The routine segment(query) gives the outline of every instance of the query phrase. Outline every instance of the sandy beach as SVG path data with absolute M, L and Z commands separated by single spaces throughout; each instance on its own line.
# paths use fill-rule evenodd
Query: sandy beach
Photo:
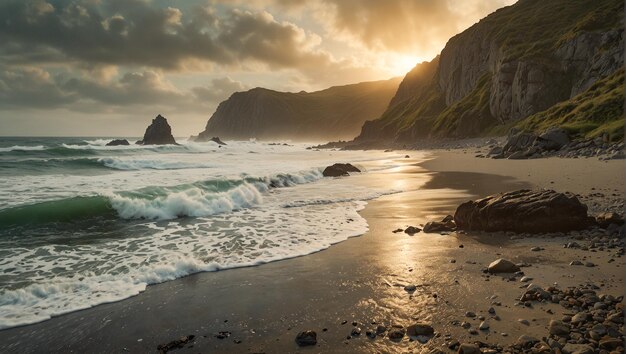
M 421 225 L 453 213 L 461 202 L 501 192 L 525 188 L 547 188 L 579 194 L 592 213 L 603 210 L 622 210 L 626 187 L 623 182 L 625 160 L 567 159 L 553 158 L 516 161 L 475 158 L 470 152 L 437 150 L 427 152 L 424 159 L 398 159 L 399 167 L 389 171 L 375 172 L 344 178 L 340 183 L 350 183 L 357 178 L 375 184 L 391 183 L 406 191 L 372 200 L 360 213 L 369 223 L 369 232 L 310 255 L 252 267 L 197 274 L 150 287 L 144 292 L 124 301 L 102 305 L 61 316 L 37 324 L 0 331 L 0 352 L 131 353 L 157 352 L 157 346 L 188 335 L 196 336 L 176 353 L 234 352 L 267 353 L 428 352 L 436 348 L 447 351 L 450 341 L 468 342 L 479 341 L 506 346 L 525 334 L 539 338 L 547 336 L 550 319 L 560 319 L 572 312 L 555 303 L 516 304 L 528 283 L 482 272 L 497 257 L 529 265 L 522 269 L 534 284 L 563 288 L 588 284 L 596 285 L 598 294 L 624 295 L 624 258 L 613 248 L 583 250 L 562 247 L 572 240 L 573 235 L 551 235 L 520 239 L 504 233 L 477 234 L 393 233 L 395 229 Z M 429 322 L 437 334 L 425 343 L 406 337 L 395 343 L 386 337 L 367 338 L 366 331 L 375 331 L 377 326 L 409 326 L 417 321 Z M 302 330 L 317 331 L 317 346 L 299 348 L 293 339 Z M 490 328 L 473 334 L 459 324 L 465 320 L 476 330 L 483 315 Z M 596 267 L 570 266 L 572 260 L 593 262 Z M 406 285 L 415 285 L 415 292 L 404 291 Z M 362 334 L 350 336 L 354 328 L 359 328 Z M 474 318 L 465 317 L 468 311 L 477 314 Z M 583 245 L 591 242 L 584 239 L 576 241 Z

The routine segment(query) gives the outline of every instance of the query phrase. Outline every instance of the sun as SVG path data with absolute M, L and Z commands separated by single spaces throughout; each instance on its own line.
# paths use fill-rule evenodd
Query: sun
M 404 76 L 419 63 L 424 61 L 424 59 L 417 56 L 407 55 L 395 55 L 393 59 L 389 62 L 390 72 L 395 76 Z

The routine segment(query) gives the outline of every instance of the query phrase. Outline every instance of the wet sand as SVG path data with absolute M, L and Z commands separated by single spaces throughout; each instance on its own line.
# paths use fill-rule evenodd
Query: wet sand
M 623 199 L 624 185 L 614 181 L 624 170 L 624 161 L 597 162 L 609 167 L 605 174 L 592 160 L 530 160 L 520 168 L 519 161 L 477 159 L 461 152 L 433 152 L 425 163 L 408 159 L 400 161 L 404 166 L 391 171 L 346 178 L 342 183 L 349 183 L 351 178 L 387 180 L 413 191 L 385 196 L 370 202 L 360 214 L 368 220 L 370 231 L 361 237 L 352 238 L 315 254 L 253 267 L 198 274 L 151 287 L 137 297 L 61 316 L 38 324 L 0 331 L 0 352 L 119 352 L 156 352 L 157 346 L 185 335 L 197 336 L 185 347 L 174 352 L 258 352 L 275 353 L 298 352 L 420 352 L 442 347 L 446 333 L 460 341 L 478 340 L 504 344 L 514 342 L 521 333 L 544 337 L 550 318 L 560 318 L 564 311 L 558 304 L 543 304 L 531 307 L 515 306 L 524 284 L 497 276 L 488 277 L 480 271 L 493 260 L 502 257 L 532 265 L 523 269 L 537 284 L 567 286 L 592 282 L 601 288 L 599 293 L 624 295 L 623 258 L 607 264 L 607 251 L 594 252 L 562 248 L 569 238 L 530 238 L 512 241 L 507 235 L 456 235 L 391 233 L 395 229 L 424 223 L 453 213 L 458 204 L 468 199 L 520 188 L 543 187 L 587 193 L 594 188 L 618 189 Z M 407 326 L 419 320 L 431 323 L 439 335 L 424 344 L 404 338 L 399 344 L 381 337 L 371 340 L 364 333 L 379 324 Z M 503 304 L 494 307 L 500 320 L 488 320 L 492 328 L 474 336 L 453 322 L 466 320 L 476 327 L 480 321 L 463 317 L 467 310 L 489 317 L 487 310 L 495 299 Z M 318 346 L 299 349 L 294 341 L 297 333 L 308 328 L 318 332 Z M 594 268 L 568 266 L 572 259 L 589 260 L 599 265 Z M 358 338 L 348 339 L 354 320 L 363 332 Z M 402 289 L 407 284 L 416 284 L 417 290 L 411 294 Z M 227 338 L 219 339 L 214 336 L 221 331 L 231 332 Z M 529 251 L 532 246 L 545 247 L 541 252 Z M 516 321 L 523 318 L 529 321 L 528 327 Z

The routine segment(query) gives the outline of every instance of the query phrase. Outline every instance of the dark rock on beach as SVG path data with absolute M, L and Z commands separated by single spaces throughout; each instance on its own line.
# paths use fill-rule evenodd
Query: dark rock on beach
M 490 149 L 481 157 L 517 159 L 529 159 L 553 156 L 572 158 L 596 156 L 602 160 L 619 159 L 624 159 L 624 142 L 610 142 L 607 135 L 604 135 L 593 138 L 573 140 L 565 129 L 555 127 L 547 130 L 541 134 L 537 134 L 530 132 L 522 132 L 514 129 L 508 136 L 506 141 L 502 146 L 490 145 Z
M 430 233 L 445 232 L 452 231 L 456 230 L 456 224 L 451 215 L 445 217 L 440 221 L 435 221 L 427 222 L 424 226 L 423 231 L 426 233 Z
M 115 139 L 106 144 L 106 146 L 121 146 L 130 145 L 130 143 L 125 139 Z
M 428 324 L 420 322 L 409 326 L 407 328 L 407 335 L 411 337 L 422 336 L 430 336 L 434 335 L 434 330 L 432 326 Z
M 498 231 L 510 231 L 526 233 L 561 232 L 584 229 L 591 225 L 591 221 L 587 214 L 587 206 L 581 203 L 576 196 L 566 193 L 561 193 L 550 190 L 519 190 L 511 192 L 497 194 L 475 201 L 469 201 L 460 205 L 455 212 L 454 219 L 458 228 L 465 230 Z
M 519 266 L 505 259 L 498 259 L 489 264 L 488 268 L 488 272 L 491 273 L 514 273 L 520 270 Z
M 161 353 L 166 353 L 171 350 L 180 348 L 184 347 L 187 343 L 191 342 L 196 337 L 193 335 L 186 335 L 188 336 L 184 336 L 179 339 L 171 341 L 170 342 L 166 344 L 162 344 L 157 346 L 157 350 Z
M 420 232 L 422 230 L 418 227 L 410 226 L 403 231 L 407 234 L 411 236 L 415 234 Z
M 614 212 L 606 212 L 596 216 L 596 221 L 598 225 L 605 228 L 611 225 L 611 224 L 622 225 L 624 224 L 624 219 L 618 214 Z
M 298 345 L 301 346 L 312 346 L 317 344 L 317 336 L 316 332 L 311 330 L 309 330 L 298 333 L 295 340 Z
M 137 144 L 144 145 L 156 145 L 173 144 L 177 144 L 171 132 L 171 128 L 167 121 L 164 117 L 159 114 L 152 122 L 150 126 L 146 130 L 146 131 L 142 140 L 137 142 Z
M 347 163 L 337 163 L 330 166 L 326 167 L 323 172 L 323 177 L 331 177 L 348 176 L 350 172 L 361 172 L 360 170 L 351 164 Z

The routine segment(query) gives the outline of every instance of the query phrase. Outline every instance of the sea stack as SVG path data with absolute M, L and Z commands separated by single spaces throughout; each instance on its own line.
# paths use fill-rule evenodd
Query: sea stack
M 137 142 L 137 144 L 144 145 L 156 145 L 173 144 L 177 144 L 171 132 L 171 128 L 167 121 L 167 119 L 159 114 L 152 122 L 150 126 L 146 130 L 143 139 Z

